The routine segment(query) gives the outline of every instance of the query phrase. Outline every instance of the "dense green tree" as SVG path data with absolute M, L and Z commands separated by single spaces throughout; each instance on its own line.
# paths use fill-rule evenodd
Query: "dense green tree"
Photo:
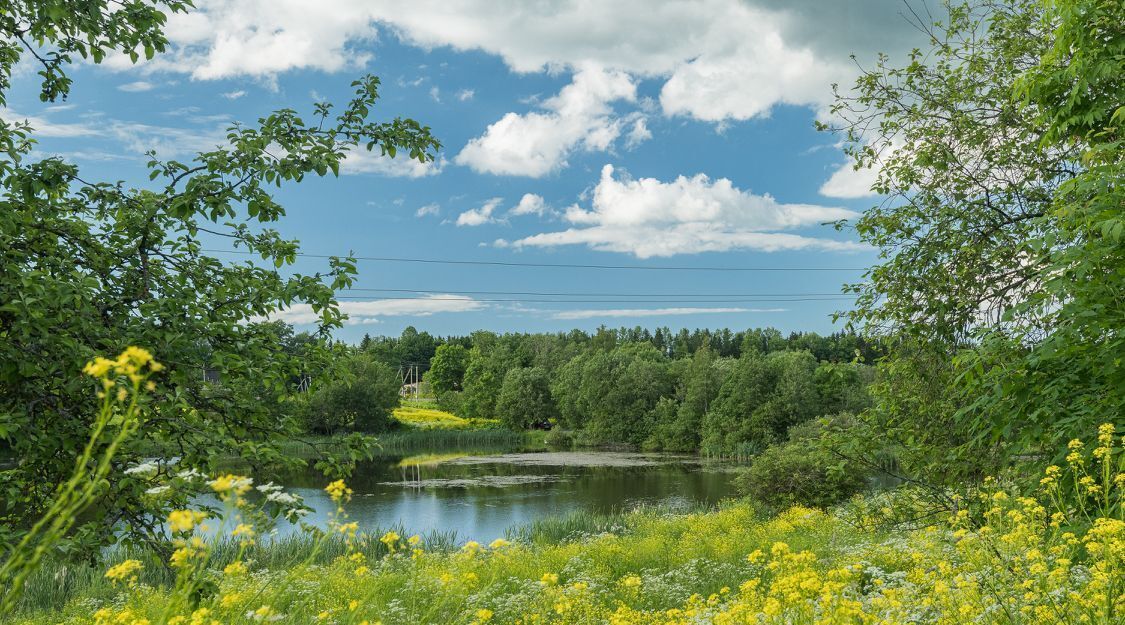
M 459 344 L 445 344 L 436 348 L 435 353 L 429 364 L 429 370 L 426 377 L 435 392 L 439 393 L 462 390 L 464 378 L 469 362 L 469 351 Z
M 400 386 L 397 371 L 384 363 L 375 360 L 362 352 L 346 359 L 340 375 L 317 385 L 311 393 L 306 406 L 306 421 L 308 429 L 314 432 L 329 434 L 344 431 L 371 433 L 383 432 L 390 428 L 392 411 L 400 403 Z
M 750 455 L 764 450 L 767 445 L 783 437 L 789 427 L 807 420 L 820 412 L 814 377 L 817 363 L 809 352 L 778 352 L 765 356 L 745 355 L 739 360 L 721 388 L 712 409 L 704 416 L 702 430 L 702 449 L 709 454 L 724 455 Z
M 1024 450 L 1057 450 L 1061 462 L 1065 443 L 1108 421 L 1121 423 L 1125 408 L 1125 158 L 1125 3 L 1099 0 L 1060 0 L 1048 4 L 1042 21 L 1054 28 L 1048 40 L 1052 45 L 1015 85 L 1029 119 L 1043 130 L 1042 147 L 1071 155 L 1079 150 L 1077 172 L 1061 183 L 1043 217 L 1037 220 L 1040 233 L 1028 242 L 1028 263 L 1038 269 L 1022 300 L 1006 313 L 1005 323 L 980 333 L 977 347 L 963 351 L 958 365 L 968 402 L 957 415 L 963 428 L 976 433 L 982 447 L 1003 440 L 1016 454 Z
M 511 352 L 506 343 L 493 333 L 487 332 L 478 332 L 473 335 L 474 346 L 469 353 L 469 361 L 465 375 L 464 390 L 462 398 L 462 416 L 470 418 L 495 418 L 495 408 L 506 373 L 515 366 Z
M 438 343 L 436 339 L 427 332 L 420 332 L 412 326 L 407 326 L 401 334 L 396 344 L 394 352 L 400 364 L 414 364 L 426 367 L 434 356 Z
M 653 410 L 661 397 L 670 396 L 674 394 L 674 380 L 670 373 L 668 363 L 662 354 L 647 343 L 625 344 L 607 352 L 596 352 L 584 363 L 579 398 L 579 409 L 585 413 L 585 430 L 595 442 L 621 442 L 639 446 L 650 435 L 653 424 Z
M 934 44 L 898 66 L 885 58 L 861 76 L 853 93 L 840 96 L 832 111 L 842 119 L 858 166 L 878 168 L 875 190 L 888 197 L 854 224 L 861 238 L 879 249 L 882 260 L 854 290 L 859 294 L 857 310 L 848 316 L 869 331 L 893 335 L 898 350 L 884 365 L 898 390 L 918 389 L 917 397 L 878 392 L 872 425 L 891 436 L 935 476 L 977 475 L 1082 434 L 1108 416 L 1125 413 L 1125 343 L 1120 330 L 1125 317 L 1122 202 L 1122 4 L 1098 0 L 1018 1 L 956 4 L 943 24 L 927 27 Z
M 814 371 L 814 381 L 818 406 L 817 411 L 821 414 L 831 414 L 843 412 L 855 414 L 866 410 L 871 404 L 869 386 L 874 380 L 875 371 L 873 367 L 856 363 L 843 363 L 823 362 Z
M 288 108 L 230 128 L 224 144 L 182 163 L 149 155 L 149 183 L 139 188 L 119 182 L 92 182 L 62 157 L 35 153 L 35 131 L 25 123 L 0 120 L 0 439 L 21 461 L 0 474 L 0 527 L 17 532 L 39 513 L 56 485 L 69 475 L 95 412 L 94 389 L 78 372 L 93 355 L 116 355 L 126 344 L 145 346 L 167 365 L 137 438 L 120 450 L 100 502 L 83 516 L 93 534 L 108 540 L 120 526 L 158 541 L 165 536 L 157 519 L 170 507 L 183 507 L 191 493 L 175 493 L 163 499 L 143 495 L 161 476 L 143 479 L 123 474 L 124 469 L 164 445 L 173 450 L 183 467 L 210 468 L 217 457 L 240 456 L 255 464 L 300 461 L 279 453 L 274 443 L 299 432 L 295 415 L 276 415 L 269 404 L 240 389 L 283 386 L 301 372 L 305 362 L 277 348 L 275 328 L 254 322 L 293 305 L 310 305 L 324 333 L 343 321 L 332 293 L 350 284 L 356 268 L 349 258 L 329 258 L 324 274 L 290 274 L 299 247 L 267 226 L 285 216 L 273 190 L 311 176 L 335 175 L 347 154 L 360 148 L 429 161 L 439 146 L 427 129 L 408 118 L 376 123 L 369 119 L 378 98 L 379 79 L 369 76 L 353 83 L 354 97 L 340 109 L 317 104 L 308 117 Z M 164 11 L 189 10 L 188 2 L 16 1 L 0 8 L 0 104 L 7 101 L 12 69 L 25 52 L 40 68 L 43 101 L 66 99 L 71 83 L 66 71 L 74 53 L 96 63 L 115 50 L 135 58 L 164 51 Z M 256 258 L 256 262 L 232 264 L 205 254 L 216 236 Z
M 558 411 L 550 391 L 550 381 L 547 372 L 539 367 L 521 367 L 511 369 L 505 376 L 496 406 L 496 417 L 507 427 L 518 430 L 534 428 L 546 428 L 557 419 Z
M 582 428 L 586 422 L 587 414 L 581 400 L 581 389 L 583 370 L 589 355 L 584 352 L 571 358 L 554 373 L 551 383 L 551 391 L 559 411 L 559 421 L 561 426 L 568 429 L 575 430 Z
M 726 368 L 713 351 L 705 344 L 695 352 L 682 378 L 682 401 L 670 418 L 661 411 L 657 412 L 653 434 L 646 446 L 650 448 L 678 451 L 694 451 L 699 449 L 703 418 L 710 409 L 721 388 Z

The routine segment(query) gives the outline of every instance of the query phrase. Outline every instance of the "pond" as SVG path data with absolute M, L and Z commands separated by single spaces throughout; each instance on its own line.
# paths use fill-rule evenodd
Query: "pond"
M 626 510 L 642 505 L 688 507 L 713 504 L 735 494 L 730 466 L 706 462 L 694 456 L 608 452 L 570 452 L 490 453 L 444 450 L 440 453 L 382 457 L 360 466 L 348 481 L 355 494 L 347 509 L 350 520 L 358 522 L 361 530 L 375 532 L 394 527 L 413 533 L 455 532 L 459 540 L 489 541 L 504 536 L 507 530 L 541 519 L 581 511 L 604 513 Z M 328 480 L 313 470 L 278 480 L 288 491 L 301 496 L 314 511 L 304 519 L 323 528 L 335 507 L 323 489 Z M 284 522 L 277 529 L 281 536 L 298 530 Z

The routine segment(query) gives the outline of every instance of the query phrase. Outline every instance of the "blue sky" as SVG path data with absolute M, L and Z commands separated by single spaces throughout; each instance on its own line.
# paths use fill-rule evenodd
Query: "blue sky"
M 410 116 L 430 126 L 446 147 L 432 167 L 362 155 L 349 159 L 339 179 L 309 180 L 279 193 L 289 214 L 277 227 L 309 253 L 533 263 L 762 268 L 820 267 L 844 270 L 743 272 L 627 270 L 360 262 L 357 287 L 422 292 L 354 291 L 343 304 L 352 318 L 338 336 L 351 341 L 365 334 L 396 334 L 408 324 L 442 335 L 478 329 L 536 331 L 627 325 L 832 331 L 830 314 L 848 301 L 736 301 L 748 295 L 832 295 L 876 258 L 851 235 L 819 224 L 856 215 L 879 200 L 867 192 L 871 174 L 850 171 L 834 137 L 813 130 L 814 119 L 827 119 L 831 82 L 850 83 L 857 71 L 848 54 L 869 65 L 876 50 L 898 55 L 919 42 L 899 0 L 839 2 L 752 0 L 512 2 L 204 0 L 194 14 L 169 19 L 170 52 L 137 67 L 118 57 L 101 66 L 80 65 L 68 104 L 41 105 L 33 72 L 25 71 L 12 90 L 4 119 L 28 118 L 40 133 L 40 150 L 78 161 L 85 177 L 145 185 L 144 150 L 183 159 L 221 139 L 224 127 L 287 106 L 310 112 L 313 100 L 344 101 L 355 76 L 373 72 L 384 81 L 376 117 Z M 611 297 L 479 294 L 473 292 L 604 293 Z M 305 257 L 295 269 L 308 273 L 323 267 L 323 261 Z M 281 316 L 300 325 L 309 315 L 298 307 Z

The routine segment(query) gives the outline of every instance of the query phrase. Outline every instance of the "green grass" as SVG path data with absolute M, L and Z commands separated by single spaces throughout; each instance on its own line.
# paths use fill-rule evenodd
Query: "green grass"
M 749 502 L 733 502 L 713 511 L 684 513 L 653 508 L 602 517 L 578 515 L 540 523 L 515 534 L 519 542 L 455 549 L 456 538 L 435 537 L 423 542 L 424 554 L 415 554 L 400 540 L 393 555 L 371 535 L 349 546 L 340 540 L 310 560 L 312 538 L 294 538 L 246 554 L 247 573 L 224 574 L 217 570 L 234 555 L 232 545 L 217 548 L 205 576 L 213 582 L 197 601 L 222 625 L 253 625 L 273 619 L 280 623 L 480 624 L 550 623 L 555 625 L 741 623 L 801 625 L 828 623 L 938 624 L 951 622 L 1043 624 L 1065 622 L 1116 625 L 1125 602 L 1124 521 L 1106 517 L 1072 543 L 1044 527 L 1036 501 L 988 496 L 982 513 L 986 529 L 967 524 L 959 529 L 943 518 L 922 529 L 875 530 L 849 523 L 847 514 L 796 508 L 766 519 Z M 97 569 L 74 574 L 68 595 L 57 590 L 58 569 L 37 576 L 29 608 L 59 607 L 64 597 L 73 597 L 60 611 L 34 610 L 16 616 L 20 625 L 89 625 L 100 608 L 103 623 L 158 624 L 175 593 L 143 576 L 140 588 L 113 588 L 96 580 Z M 175 610 L 188 616 L 195 608 L 190 602 Z

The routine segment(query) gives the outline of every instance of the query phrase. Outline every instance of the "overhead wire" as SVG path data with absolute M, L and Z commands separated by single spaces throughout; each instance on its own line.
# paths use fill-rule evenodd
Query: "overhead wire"
M 848 267 L 768 267 L 764 266 L 752 267 L 706 266 L 586 264 L 576 263 L 554 263 L 444 259 L 398 257 L 363 256 L 350 256 L 357 261 L 460 265 L 514 267 L 592 269 L 660 271 L 764 272 L 794 271 L 799 272 L 836 271 L 864 271 L 864 268 Z M 348 254 L 329 255 L 299 252 L 294 255 L 298 257 L 323 259 L 349 257 Z M 201 249 L 202 252 L 247 255 L 258 255 L 257 253 L 244 250 Z

